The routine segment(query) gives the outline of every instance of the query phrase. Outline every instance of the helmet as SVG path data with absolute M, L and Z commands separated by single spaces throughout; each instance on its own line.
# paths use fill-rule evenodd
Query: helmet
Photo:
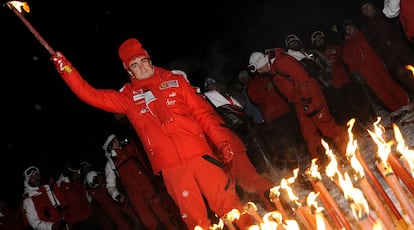
M 99 184 L 98 179 L 98 173 L 96 171 L 92 170 L 93 171 L 90 171 L 86 174 L 85 181 L 88 186 L 92 188 L 96 188 Z
M 206 78 L 204 82 L 204 88 L 207 89 L 207 87 L 211 85 L 212 84 L 217 84 L 216 80 L 213 78 Z
M 297 36 L 293 34 L 289 34 L 285 39 L 285 46 L 288 47 L 289 43 L 293 41 L 298 41 L 301 45 L 301 40 Z
M 249 64 L 248 68 L 251 72 L 255 72 L 258 68 L 259 69 L 267 64 L 269 61 L 268 55 L 263 54 L 265 53 L 259 52 L 253 52 L 250 56 L 249 60 Z
M 28 182 L 29 181 L 31 176 L 35 174 L 40 174 L 40 170 L 36 167 L 35 166 L 32 166 L 28 167 L 28 168 L 24 170 L 23 174 L 25 182 Z
M 313 44 L 316 39 L 320 37 L 326 38 L 324 37 L 326 37 L 324 33 L 321 31 L 314 31 L 316 32 L 312 33 L 311 38 L 311 43 Z

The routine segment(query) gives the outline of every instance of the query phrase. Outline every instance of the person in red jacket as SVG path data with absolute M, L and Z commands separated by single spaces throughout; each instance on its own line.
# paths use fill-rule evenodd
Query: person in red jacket
M 105 166 L 106 188 L 113 200 L 123 205 L 126 201 L 130 201 L 133 208 L 145 227 L 149 229 L 179 229 L 181 221 L 175 220 L 174 213 L 175 209 L 169 210 L 161 198 L 161 192 L 157 190 L 155 183 L 156 178 L 146 170 L 144 161 L 139 159 L 140 155 L 140 148 L 132 138 L 121 138 L 112 133 L 104 143 L 103 148 L 105 151 L 105 155 L 108 160 Z M 118 181 L 127 193 L 125 195 L 119 188 Z
M 343 23 L 343 28 L 346 35 L 342 48 L 343 52 L 343 58 L 351 73 L 357 74 L 362 78 L 365 83 L 381 101 L 386 109 L 390 112 L 394 112 L 404 106 L 409 105 L 409 98 L 406 92 L 398 83 L 394 81 L 385 67 L 384 64 L 380 58 L 371 47 L 360 30 L 356 26 L 352 20 L 345 20 Z
M 353 79 L 343 60 L 342 50 L 341 46 L 336 44 L 320 30 L 314 31 L 311 36 L 311 42 L 314 48 L 324 55 L 329 62 L 329 70 L 330 78 L 329 85 L 323 89 L 330 111 L 337 120 L 339 124 L 344 125 L 352 118 L 356 118 L 359 131 L 365 131 L 365 125 L 371 125 L 376 119 L 375 113 L 367 98 L 361 85 L 357 81 Z M 360 123 L 362 127 L 358 125 Z
M 112 199 L 107 191 L 106 186 L 105 177 L 103 173 L 92 170 L 85 174 L 85 182 L 88 194 L 91 198 L 91 204 L 100 214 L 98 218 L 101 224 L 105 229 L 128 230 L 134 229 L 135 220 L 136 216 L 131 216 L 120 206 L 115 203 Z
M 168 70 L 153 65 L 149 55 L 138 40 L 133 37 L 123 42 L 119 49 L 119 56 L 126 70 L 130 76 L 130 82 L 125 84 L 119 91 L 108 89 L 95 89 L 82 78 L 80 74 L 64 56 L 61 52 L 56 52 L 51 58 L 58 72 L 69 87 L 81 100 L 97 108 L 113 113 L 126 114 L 142 142 L 146 151 L 154 173 L 162 176 L 168 192 L 179 207 L 183 219 L 189 229 L 199 226 L 207 230 L 212 222 L 208 217 L 207 209 L 204 198 L 212 210 L 221 218 L 225 218 L 227 214 L 235 208 L 243 213 L 243 206 L 235 190 L 235 186 L 230 181 L 223 170 L 205 158 L 216 158 L 204 135 L 209 137 L 225 158 L 230 159 L 234 153 L 229 142 L 229 137 L 223 130 L 225 129 L 204 105 L 208 102 L 199 96 L 191 85 L 180 75 L 175 74 Z M 235 225 L 242 225 L 241 221 L 235 221 Z M 243 228 L 248 226 L 238 226 Z
M 303 66 L 293 57 L 285 53 L 280 52 L 273 58 L 269 59 L 268 55 L 261 52 L 254 52 L 250 55 L 249 62 L 249 66 L 252 71 L 261 74 L 270 74 L 275 85 L 287 100 L 293 103 L 297 117 L 299 121 L 301 133 L 307 144 L 311 159 L 325 157 L 321 143 L 321 137 L 332 143 L 332 148 L 336 149 L 336 153 L 340 156 L 344 156 L 345 153 L 348 136 L 345 128 L 338 125 L 336 121 L 331 115 L 324 96 L 318 83 L 314 78 L 310 77 Z
M 414 98 L 414 78 L 412 72 L 407 69 L 407 65 L 414 66 L 414 49 L 407 40 L 402 29 L 398 19 L 393 19 L 387 18 L 373 0 L 363 0 L 360 4 L 361 12 L 363 16 L 360 20 L 360 29 L 370 45 L 375 51 L 384 63 L 392 78 L 408 93 L 411 98 Z
M 68 162 L 65 166 L 56 183 L 56 184 L 62 191 L 64 193 L 70 204 L 68 207 L 67 212 L 69 216 L 70 223 L 73 229 L 77 229 L 81 230 L 86 229 L 90 229 L 100 225 L 94 214 L 92 207 L 90 203 L 90 198 L 87 194 L 86 188 L 83 179 L 81 178 L 80 165 L 74 162 Z
M 306 156 L 309 155 L 304 141 L 301 135 L 298 120 L 295 113 L 287 101 L 275 86 L 271 77 L 264 74 L 253 74 L 253 76 L 249 81 L 247 87 L 247 92 L 253 103 L 258 106 L 265 119 L 265 132 L 263 137 L 266 141 L 267 146 L 266 150 L 271 157 L 274 166 L 293 167 L 298 167 L 301 174 L 307 168 L 309 160 Z M 292 160 L 295 164 L 291 164 Z
M 51 230 L 68 230 L 70 221 L 67 209 L 69 205 L 69 201 L 59 187 L 49 184 L 43 184 L 39 168 L 31 166 L 24 170 L 24 194 L 21 203 L 21 210 L 23 215 L 23 219 L 26 226 L 29 226 L 34 229 Z

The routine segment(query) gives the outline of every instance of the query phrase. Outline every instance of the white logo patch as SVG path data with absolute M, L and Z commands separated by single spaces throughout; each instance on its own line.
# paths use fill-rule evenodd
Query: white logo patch
M 171 105 L 175 105 L 176 104 L 176 100 L 169 100 L 169 98 L 166 102 L 166 105 L 170 106 Z

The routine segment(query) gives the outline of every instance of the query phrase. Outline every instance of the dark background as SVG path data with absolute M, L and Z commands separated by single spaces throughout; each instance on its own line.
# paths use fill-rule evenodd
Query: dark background
M 340 40 L 340 35 L 330 32 L 332 25 L 340 25 L 345 18 L 357 18 L 359 14 L 359 0 L 270 0 L 242 1 L 233 0 L 215 1 L 116 1 L 100 1 L 70 0 L 66 1 L 35 0 L 28 2 L 32 12 L 24 16 L 54 49 L 62 52 L 82 74 L 93 87 L 119 89 L 128 78 L 117 55 L 118 46 L 129 37 L 137 37 L 149 53 L 155 65 L 173 69 L 181 69 L 187 72 L 193 85 L 199 85 L 205 77 L 213 77 L 224 83 L 237 76 L 238 72 L 247 65 L 249 54 L 253 51 L 262 51 L 267 48 L 284 47 L 284 38 L 291 33 L 298 35 L 307 47 L 313 31 L 322 29 L 335 40 Z M 3 97 L 3 136 L 5 140 L 1 154 L 1 190 L 0 199 L 7 201 L 19 200 L 23 190 L 22 170 L 31 165 L 39 166 L 44 177 L 57 177 L 65 162 L 69 160 L 87 160 L 96 168 L 102 171 L 105 160 L 102 146 L 107 136 L 118 127 L 112 115 L 85 104 L 72 93 L 54 69 L 49 54 L 17 16 L 3 2 L 0 8 L 1 48 L 0 75 L 6 90 Z

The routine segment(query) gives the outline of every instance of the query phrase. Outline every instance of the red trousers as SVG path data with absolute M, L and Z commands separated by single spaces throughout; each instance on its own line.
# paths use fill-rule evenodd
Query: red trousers
M 232 160 L 227 165 L 230 175 L 243 190 L 249 193 L 254 193 L 258 195 L 260 199 L 261 203 L 267 211 L 274 211 L 275 207 L 269 203 L 269 198 L 265 196 L 265 192 L 269 190 L 274 186 L 271 181 L 264 177 L 259 174 L 254 166 L 251 162 L 246 153 L 247 152 L 236 152 Z
M 133 183 L 135 180 L 135 186 L 127 186 L 128 195 L 131 202 L 137 214 L 140 218 L 143 224 L 149 229 L 155 229 L 159 223 L 158 218 L 170 229 L 174 228 L 169 218 L 169 215 L 166 211 L 164 204 L 160 198 L 159 194 L 155 190 L 152 183 L 146 175 L 142 173 L 134 173 Z
M 208 216 L 206 203 L 204 203 L 203 196 L 205 197 L 211 210 L 215 212 L 218 216 L 222 217 L 236 207 L 242 213 L 243 207 L 239 199 L 233 184 L 222 169 L 200 156 L 192 159 L 180 165 L 168 168 L 162 170 L 162 174 L 168 192 L 178 205 L 183 219 L 186 224 L 188 229 L 193 229 L 197 225 L 205 229 L 209 229 L 210 223 Z M 242 230 L 249 225 L 245 226 L 239 226 Z
M 333 117 L 330 113 L 326 105 L 320 108 L 319 112 L 311 117 L 306 114 L 301 103 L 295 103 L 295 108 L 300 125 L 300 129 L 303 137 L 307 143 L 308 149 L 311 155 L 311 159 L 318 157 L 318 149 L 321 145 L 322 147 L 321 140 L 324 137 L 328 137 L 335 144 L 335 148 L 339 153 L 341 155 L 345 155 L 346 147 L 348 140 L 348 136 L 346 130 L 342 127 L 338 125 Z

